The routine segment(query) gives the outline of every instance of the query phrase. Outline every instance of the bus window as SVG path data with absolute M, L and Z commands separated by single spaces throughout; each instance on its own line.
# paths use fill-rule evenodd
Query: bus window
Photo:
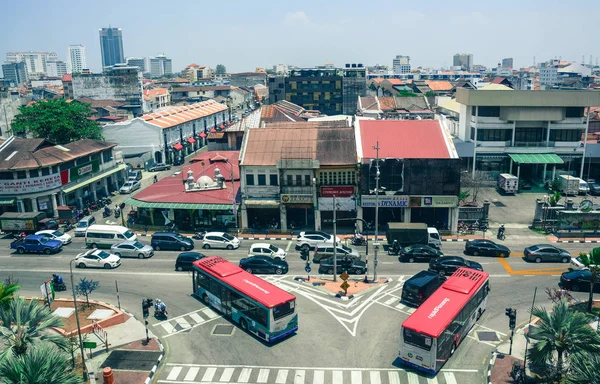
M 197 277 L 197 282 L 198 286 L 207 290 L 210 286 L 210 278 L 201 273 L 196 273 Z
M 428 336 L 419 333 L 410 329 L 404 328 L 404 341 L 409 344 L 417 346 L 425 350 L 430 351 L 432 344 L 432 338 Z
M 273 308 L 273 312 L 274 320 L 277 320 L 294 312 L 295 305 L 295 301 L 291 301 L 286 303 L 278 305 Z

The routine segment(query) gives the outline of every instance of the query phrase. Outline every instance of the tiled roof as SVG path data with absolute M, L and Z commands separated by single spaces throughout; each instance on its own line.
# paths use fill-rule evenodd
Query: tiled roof
M 452 85 L 449 81 L 443 80 L 426 80 L 425 82 L 429 87 L 431 90 L 436 91 L 448 91 L 452 90 L 453 86 Z
M 404 85 L 405 83 L 399 79 L 393 78 L 391 79 L 387 79 L 388 82 L 394 85 Z
M 286 113 L 275 105 L 267 105 L 262 107 L 261 116 L 261 121 L 267 123 L 284 122 L 288 122 L 305 121 L 300 117 L 293 115 L 295 114 Z
M 378 101 L 377 103 L 377 98 L 372 96 L 363 96 L 365 97 L 360 97 L 360 104 L 361 108 L 363 111 L 368 110 L 379 110 Z
M 281 110 L 286 113 L 291 114 L 298 116 L 305 112 L 304 108 L 298 105 L 285 100 L 280 100 L 273 105 L 275 105 Z
M 192 63 L 185 67 L 185 69 L 189 69 L 193 68 L 198 69 L 202 69 L 206 67 L 207 66 L 202 66 L 198 64 L 194 63 Z
M 378 97 L 380 108 L 383 112 L 387 112 L 394 111 L 397 109 L 394 97 Z
M 144 95 L 149 96 L 162 95 L 166 95 L 168 94 L 168 90 L 165 88 L 157 88 L 153 89 L 145 90 L 143 91 Z
M 379 141 L 379 158 L 400 158 L 404 159 L 417 158 L 457 158 L 456 152 L 449 148 L 448 139 L 444 133 L 438 120 L 359 120 L 362 159 L 372 159 L 376 157 L 376 152 L 373 148 Z
M 227 110 L 226 106 L 213 100 L 209 100 L 189 105 L 177 107 L 168 107 L 154 113 L 144 115 L 139 117 L 146 122 L 161 128 L 168 128 L 187 122 Z
M 72 75 L 70 74 L 65 74 L 64 76 L 63 74 L 62 81 L 68 82 L 71 82 L 72 80 Z
M 412 110 L 421 110 L 428 109 L 427 102 L 423 96 L 416 96 L 414 97 L 394 97 L 395 103 L 397 109 Z
M 371 80 L 376 83 L 380 83 L 384 81 L 386 79 L 380 78 L 375 78 Z

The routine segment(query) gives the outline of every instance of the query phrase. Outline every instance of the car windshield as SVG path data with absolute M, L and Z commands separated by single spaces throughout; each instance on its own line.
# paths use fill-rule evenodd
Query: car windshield
M 103 259 L 109 258 L 110 254 L 104 251 L 99 251 L 101 252 L 96 253 L 96 255 Z
M 344 245 L 340 245 L 343 247 L 341 248 L 348 252 L 351 252 L 352 250 L 352 249 Z
M 126 237 L 125 238 L 129 239 L 133 237 L 134 235 L 134 234 L 131 230 L 128 230 L 122 234 Z
M 86 222 L 79 222 L 77 226 L 79 228 L 87 228 L 88 226 Z
M 530 250 L 530 251 L 534 252 L 538 250 L 540 248 L 537 246 L 533 246 L 529 248 Z
M 59 231 L 55 231 L 51 233 L 55 236 L 58 237 L 65 235 L 61 232 Z
M 141 249 L 145 246 L 139 242 L 136 241 L 133 245 L 136 249 Z
M 122 186 L 125 187 L 131 187 L 133 184 L 133 182 L 127 182 Z
M 278 252 L 279 250 L 279 248 L 272 245 L 269 245 L 269 250 L 271 250 L 273 252 Z
M 471 267 L 472 265 L 472 263 L 470 261 L 466 260 L 464 260 L 464 265 L 468 267 Z
M 231 241 L 234 240 L 234 237 L 226 233 L 225 233 L 221 236 L 223 237 L 227 240 Z
M 43 244 L 47 243 L 50 239 L 46 237 L 42 237 L 38 240 Z
M 185 241 L 186 238 L 179 234 L 175 234 L 175 236 L 174 236 L 177 240 L 181 241 Z

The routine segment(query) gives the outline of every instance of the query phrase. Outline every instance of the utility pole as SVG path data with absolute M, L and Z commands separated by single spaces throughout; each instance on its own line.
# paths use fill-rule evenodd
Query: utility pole
M 229 160 L 227 160 L 227 162 L 230 166 L 231 170 L 231 176 L 232 194 L 233 198 L 231 199 L 233 200 L 232 205 L 232 212 L 234 216 L 235 221 L 236 231 L 238 231 L 239 230 L 238 225 L 238 219 L 236 201 L 236 196 L 234 184 L 234 171 L 233 166 Z
M 334 244 L 333 251 L 333 281 L 336 282 L 337 280 L 337 238 L 336 213 L 337 209 L 336 204 L 336 198 L 334 194 L 333 199 L 333 240 Z
M 377 140 L 375 148 L 376 152 L 376 187 L 375 191 L 376 195 L 375 214 L 375 229 L 374 252 L 374 277 L 373 282 L 376 283 L 377 281 L 377 274 L 376 270 L 378 262 L 378 250 L 379 246 L 378 235 L 378 219 L 379 197 L 378 199 L 379 191 L 379 180 L 380 176 L 379 163 L 379 145 Z

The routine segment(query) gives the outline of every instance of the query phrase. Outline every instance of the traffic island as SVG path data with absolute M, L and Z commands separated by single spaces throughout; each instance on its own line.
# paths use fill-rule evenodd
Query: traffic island
M 373 282 L 373 280 L 367 280 L 367 282 L 362 278 L 355 278 L 344 280 L 340 278 L 335 282 L 330 279 L 324 279 L 311 277 L 309 281 L 306 277 L 295 277 L 294 280 L 308 284 L 310 284 L 317 288 L 327 292 L 329 294 L 343 300 L 348 300 L 365 293 L 382 285 L 390 281 L 387 277 L 378 278 L 377 282 Z

